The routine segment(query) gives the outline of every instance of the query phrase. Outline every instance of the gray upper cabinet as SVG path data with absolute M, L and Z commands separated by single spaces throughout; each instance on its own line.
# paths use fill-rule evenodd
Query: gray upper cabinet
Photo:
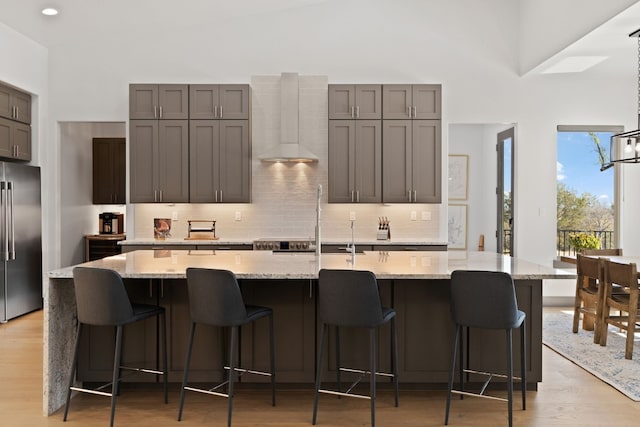
M 152 119 L 169 120 L 188 119 L 188 110 L 189 106 L 188 97 L 189 96 L 188 85 L 184 84 L 131 84 L 129 98 L 129 115 L 130 119 L 154 120 Z
M 2 117 L 28 124 L 31 124 L 31 96 L 28 94 L 4 85 L 0 85 L 0 117 Z
M 383 120 L 383 168 L 384 172 L 383 183 L 383 203 L 441 203 L 441 125 L 439 120 Z
M 231 120 L 242 119 L 248 119 L 250 107 L 249 102 L 249 86 L 242 84 L 230 84 L 226 85 L 206 84 L 189 85 L 189 118 L 199 120 L 227 119 Z
M 382 104 L 382 89 L 381 85 L 356 84 L 357 85 L 342 84 L 337 85 L 329 85 L 329 119 L 361 119 L 366 120 L 382 118 L 381 110 Z
M 401 85 L 391 84 L 393 85 L 383 85 L 383 119 L 441 119 L 441 85 L 437 84 Z
M 190 203 L 250 203 L 251 174 L 249 134 L 249 125 L 248 120 L 190 120 Z
M 2 118 L 0 118 L 0 157 L 18 160 L 31 161 L 31 127 L 26 124 Z
M 333 203 L 380 203 L 382 199 L 382 153 L 381 120 L 329 120 L 329 189 L 328 202 Z
M 135 203 L 152 203 L 156 202 L 171 203 L 183 203 L 189 201 L 189 159 L 188 120 L 130 120 L 130 202 Z

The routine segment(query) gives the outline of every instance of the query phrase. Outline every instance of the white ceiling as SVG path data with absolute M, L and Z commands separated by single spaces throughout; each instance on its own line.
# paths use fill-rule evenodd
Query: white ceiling
M 153 31 L 178 31 L 199 26 L 210 26 L 220 22 L 248 15 L 268 17 L 288 9 L 311 7 L 320 3 L 336 2 L 336 7 L 340 7 L 338 0 L 195 0 L 167 2 L 152 0 L 32 0 L 26 1 L 0 0 L 0 21 L 46 47 L 52 48 L 77 42 L 80 36 L 84 42 L 95 41 L 97 47 L 110 34 L 127 35 L 134 37 Z M 640 1 L 569 46 L 558 46 L 558 53 L 531 70 L 527 74 L 537 74 L 570 56 L 605 56 L 608 58 L 586 71 L 595 75 L 618 75 L 622 73 L 637 72 L 637 38 L 629 39 L 628 34 L 640 28 Z M 45 6 L 53 6 L 60 10 L 60 15 L 52 17 L 43 16 L 40 12 Z

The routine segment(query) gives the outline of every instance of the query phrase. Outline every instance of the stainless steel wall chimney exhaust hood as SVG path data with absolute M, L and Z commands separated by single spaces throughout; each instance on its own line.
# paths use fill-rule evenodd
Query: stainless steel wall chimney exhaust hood
M 281 88 L 281 141 L 279 145 L 259 156 L 259 159 L 264 162 L 317 162 L 319 158 L 309 150 L 299 144 L 299 106 L 298 77 L 298 73 L 282 73 L 280 82 Z

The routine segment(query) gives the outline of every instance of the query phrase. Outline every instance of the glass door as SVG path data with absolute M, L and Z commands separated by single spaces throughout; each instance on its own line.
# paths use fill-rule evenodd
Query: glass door
M 508 255 L 514 256 L 514 198 L 513 184 L 514 170 L 514 142 L 515 128 L 510 128 L 497 134 L 497 160 L 498 168 L 497 187 L 496 191 L 497 195 L 497 230 L 496 234 L 497 242 L 497 252 Z

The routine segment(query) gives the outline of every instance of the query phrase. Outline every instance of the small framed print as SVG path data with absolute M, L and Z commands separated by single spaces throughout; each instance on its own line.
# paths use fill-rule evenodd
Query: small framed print
M 468 168 L 469 156 L 462 154 L 453 154 L 448 156 L 448 196 L 449 200 L 467 200 L 468 196 Z
M 448 207 L 448 249 L 465 250 L 467 249 L 467 205 L 457 204 L 450 204 Z

